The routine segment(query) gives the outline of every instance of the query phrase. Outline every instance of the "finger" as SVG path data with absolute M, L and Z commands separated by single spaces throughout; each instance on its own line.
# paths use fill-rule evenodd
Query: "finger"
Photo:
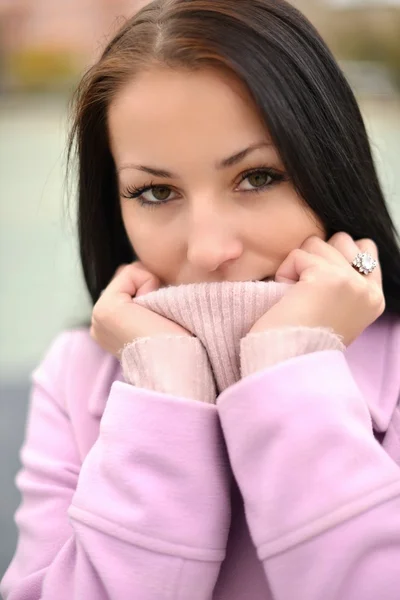
M 127 266 L 127 264 L 121 264 L 116 270 L 112 278 L 111 277 L 111 281 L 120 273 L 123 268 Z M 106 290 L 106 288 L 105 288 L 100 292 L 100 296 L 102 296 Z
M 146 284 L 150 280 L 154 278 L 154 275 L 148 271 L 136 265 L 136 263 L 132 263 L 132 264 L 125 266 L 112 280 L 106 289 L 104 294 L 122 294 L 130 297 L 131 298 L 135 296 L 138 290 Z
M 147 280 L 142 286 L 138 288 L 136 293 L 136 297 L 139 297 L 147 294 L 153 291 L 154 291 L 158 290 L 160 286 L 160 282 L 158 278 L 155 276 L 151 277 L 153 278 Z
M 306 271 L 312 268 L 326 266 L 327 262 L 324 258 L 308 252 L 302 249 L 296 249 L 290 253 L 286 259 L 282 263 L 278 269 L 275 276 L 275 281 L 283 283 L 297 283 Z
M 352 263 L 356 256 L 359 252 L 359 249 L 355 241 L 348 233 L 342 232 L 338 232 L 331 237 L 328 241 L 328 245 L 334 249 L 342 258 L 344 262 L 351 267 Z
M 135 265 L 138 269 L 143 271 L 152 276 L 148 279 L 140 280 L 145 282 L 137 287 L 136 297 L 139 297 L 154 291 L 158 290 L 161 286 L 161 282 L 159 278 L 148 270 L 140 261 L 136 261 Z
M 329 242 L 331 244 L 344 256 L 349 265 L 353 268 L 352 264 L 357 255 L 361 252 L 368 252 L 372 257 L 378 261 L 378 265 L 373 272 L 367 275 L 368 278 L 381 284 L 382 276 L 378 258 L 378 250 L 375 243 L 371 239 L 354 240 L 351 236 L 343 232 L 341 232 L 334 235 Z
M 113 279 L 127 266 L 129 265 L 127 264 L 123 264 L 121 265 L 117 268 L 115 273 L 113 277 L 111 278 Z
M 339 266 L 342 266 L 348 262 L 341 252 L 333 245 L 329 241 L 327 242 L 315 235 L 309 237 L 303 243 L 300 248 L 310 253 L 320 257 L 324 259 L 331 264 L 335 264 Z

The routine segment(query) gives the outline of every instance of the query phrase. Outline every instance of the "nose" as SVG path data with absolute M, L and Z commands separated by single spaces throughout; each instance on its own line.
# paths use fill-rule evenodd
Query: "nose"
M 218 216 L 213 211 L 208 215 L 197 216 L 196 220 L 192 222 L 188 232 L 187 251 L 187 258 L 190 264 L 200 271 L 206 273 L 210 273 L 222 268 L 240 257 L 243 251 L 243 245 L 235 231 L 235 228 L 222 215 Z

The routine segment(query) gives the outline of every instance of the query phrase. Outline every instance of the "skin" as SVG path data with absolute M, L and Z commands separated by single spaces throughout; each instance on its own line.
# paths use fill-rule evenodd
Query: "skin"
M 322 225 L 297 194 L 286 174 L 278 153 L 272 145 L 267 131 L 247 91 L 230 75 L 212 71 L 191 72 L 154 69 L 139 75 L 116 96 L 109 110 L 109 129 L 112 151 L 118 172 L 123 221 L 131 243 L 142 264 L 167 286 L 200 282 L 259 280 L 274 276 L 279 266 L 292 250 L 299 247 L 311 235 L 326 238 Z M 148 185 L 163 186 L 156 191 L 145 192 L 145 198 L 151 201 L 167 196 L 169 203 L 149 207 L 140 205 L 137 200 L 125 198 L 128 189 Z M 265 143 L 230 166 L 222 169 L 215 165 L 245 149 Z M 267 168 L 279 171 L 285 181 L 274 181 L 264 170 L 241 182 L 247 171 Z M 174 178 L 151 175 L 129 165 L 145 166 L 172 173 Z
M 140 74 L 120 90 L 109 107 L 108 124 L 111 148 L 118 174 L 122 218 L 130 241 L 139 259 L 136 265 L 124 267 L 95 306 L 92 333 L 110 351 L 117 353 L 123 344 L 146 333 L 138 330 L 131 298 L 162 286 L 206 282 L 238 281 L 272 279 L 293 284 L 283 298 L 253 325 L 251 332 L 256 333 L 279 327 L 299 326 L 331 328 L 347 346 L 382 314 L 385 308 L 380 265 L 366 277 L 350 265 L 358 252 L 368 252 L 377 260 L 378 249 L 372 240 L 353 240 L 347 233 L 339 232 L 328 240 L 320 220 L 297 194 L 255 106 L 245 88 L 229 74 L 208 70 L 193 72 L 153 68 Z M 141 206 L 136 189 L 147 186 L 152 187 L 139 195 L 152 206 Z M 149 329 L 166 328 L 165 322 Z M 167 327 L 177 326 L 170 321 Z

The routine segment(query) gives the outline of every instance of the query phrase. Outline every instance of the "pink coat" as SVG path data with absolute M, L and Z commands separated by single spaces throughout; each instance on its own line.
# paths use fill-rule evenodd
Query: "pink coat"
M 243 379 L 226 389 L 219 397 L 217 406 L 138 388 L 124 382 L 118 362 L 94 345 L 86 330 L 67 332 L 58 337 L 33 377 L 34 382 L 26 438 L 22 452 L 23 467 L 16 480 L 24 500 L 15 515 L 20 534 L 17 552 L 0 586 L 6 600 L 346 600 L 398 600 L 400 596 L 400 321 L 384 316 L 357 339 L 344 354 L 338 351 L 317 352 L 293 358 Z

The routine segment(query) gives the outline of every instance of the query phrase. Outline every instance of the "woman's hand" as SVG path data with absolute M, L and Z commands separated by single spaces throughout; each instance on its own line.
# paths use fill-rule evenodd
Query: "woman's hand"
M 140 337 L 150 337 L 158 335 L 192 335 L 187 330 L 172 321 L 132 302 L 133 297 L 143 295 L 160 288 L 160 281 L 138 261 L 128 265 L 124 265 L 118 269 L 113 279 L 101 295 L 93 310 L 90 335 L 103 349 L 119 358 L 121 352 L 125 345 Z
M 323 327 L 330 328 L 342 338 L 343 343 L 347 346 L 353 341 L 385 311 L 385 302 L 382 286 L 382 276 L 379 264 L 371 274 L 365 275 L 358 272 L 351 264 L 359 252 L 368 252 L 378 260 L 378 250 L 373 240 L 365 239 L 355 242 L 348 233 L 336 233 L 327 243 L 316 236 L 309 237 L 300 248 L 292 251 L 278 269 L 274 281 L 295 284 L 284 297 L 255 323 L 250 332 L 261 332 L 269 329 L 290 326 Z

